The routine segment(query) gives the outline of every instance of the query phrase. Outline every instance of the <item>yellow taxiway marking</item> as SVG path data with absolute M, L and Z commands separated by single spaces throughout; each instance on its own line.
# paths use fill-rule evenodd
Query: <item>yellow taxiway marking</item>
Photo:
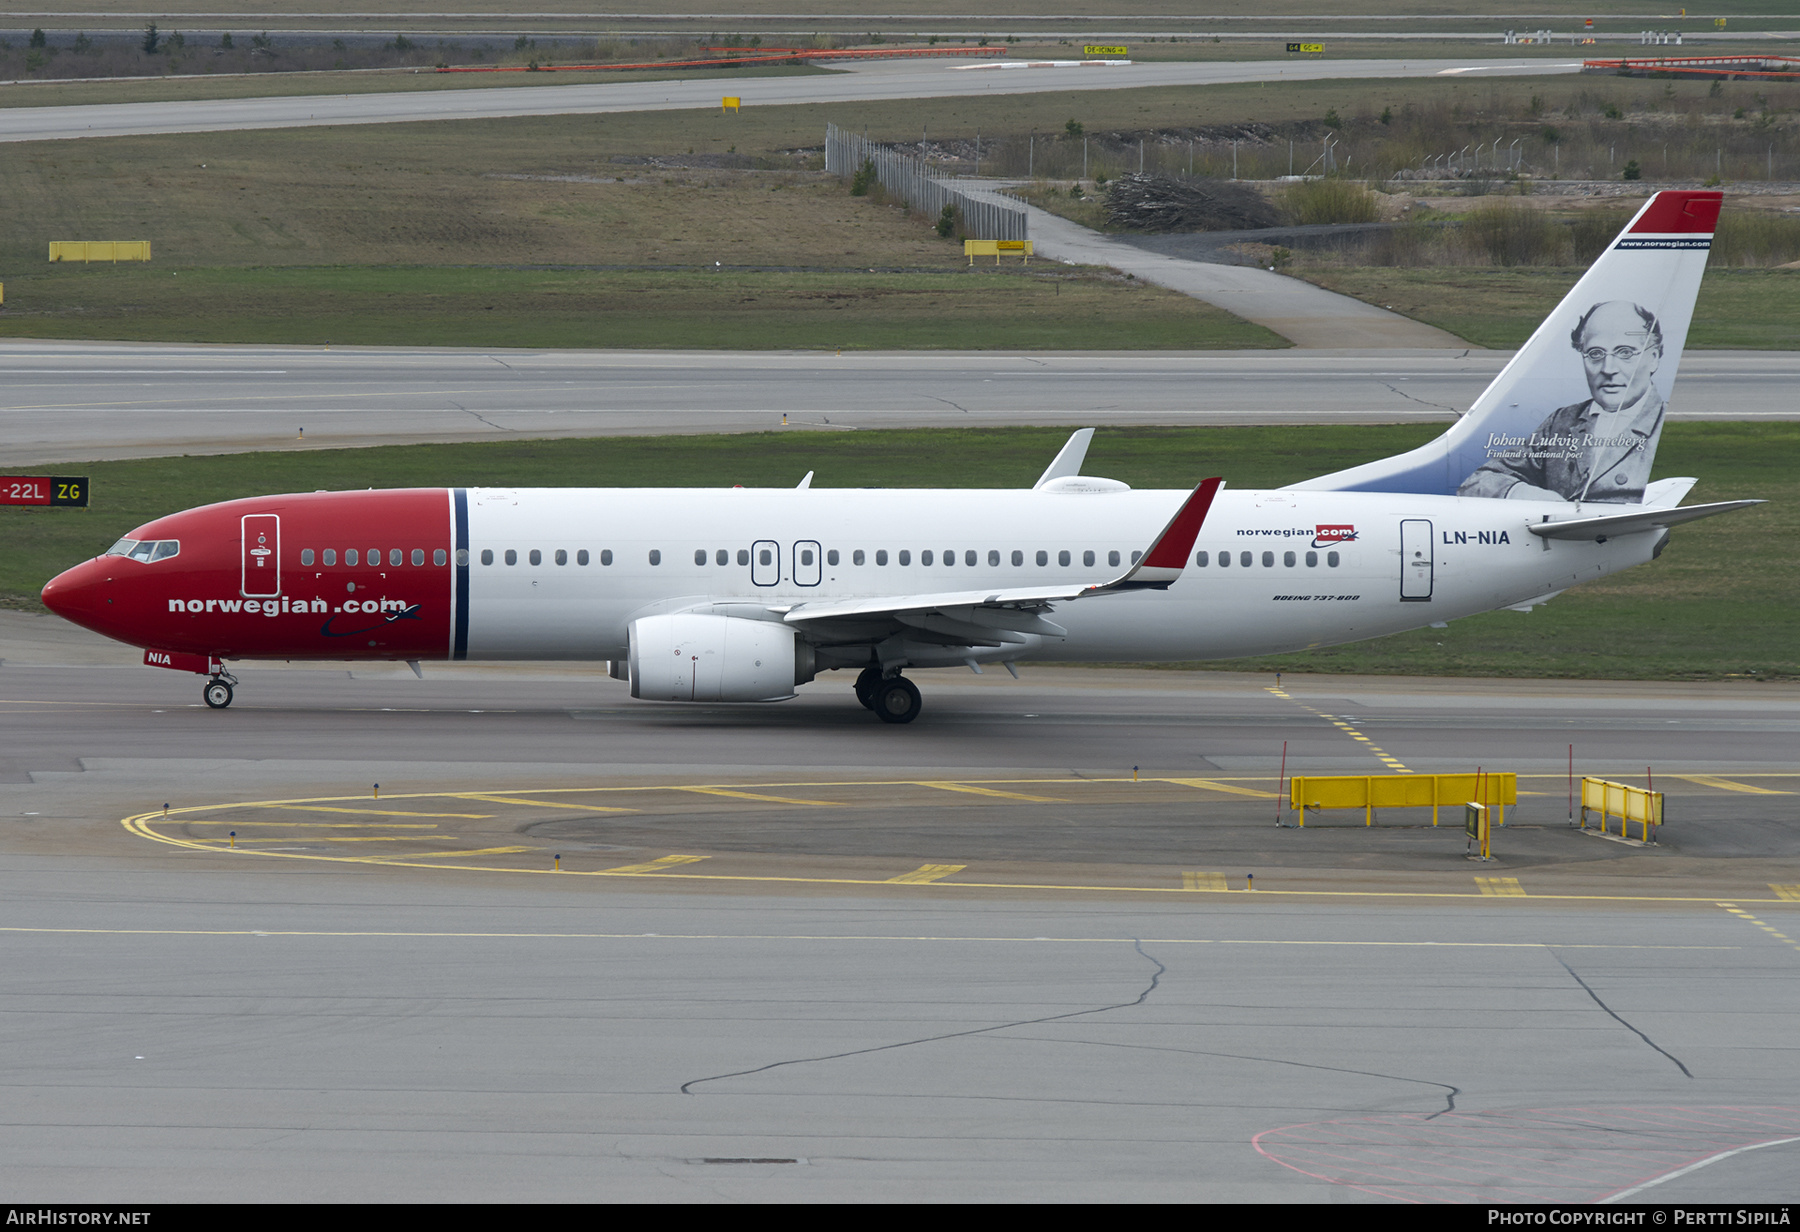
M 413 860 L 456 858 L 524 853 L 541 849 L 521 846 L 506 846 L 481 849 L 471 849 L 411 854 L 406 859 Z M 366 862 L 375 862 L 378 857 L 351 857 Z
M 926 864 L 911 872 L 887 879 L 885 884 L 931 884 L 962 870 L 968 866 L 960 864 Z
M 1038 803 L 1067 803 L 1067 800 L 1018 793 L 967 784 L 945 781 L 920 782 L 918 785 L 941 790 L 1017 800 Z
M 1284 700 L 1291 701 L 1302 709 L 1326 721 L 1365 746 L 1366 751 L 1370 752 L 1390 770 L 1400 774 L 1414 773 L 1398 759 L 1389 754 L 1368 737 L 1359 732 L 1355 726 L 1336 716 L 1323 712 L 1292 697 L 1278 687 L 1265 687 L 1265 691 Z
M 554 797 L 605 794 L 636 794 L 677 791 L 700 791 L 715 794 L 742 789 L 742 797 L 772 802 L 853 807 L 842 803 L 765 795 L 770 789 L 870 788 L 894 786 L 937 786 L 945 780 L 879 780 L 857 779 L 765 782 L 738 784 L 734 788 L 661 784 L 592 787 L 525 789 L 504 793 L 524 805 L 526 796 Z M 293 808 L 330 811 L 326 806 L 370 799 L 366 794 L 252 801 L 171 809 L 171 815 L 217 811 L 232 808 Z M 1074 778 L 1070 777 L 958 780 L 958 785 L 996 788 L 1046 786 L 1063 789 L 1133 783 L 1129 774 L 1116 777 Z M 394 792 L 384 795 L 382 801 L 480 799 L 495 793 L 443 792 Z M 1177 783 L 1198 782 L 1217 784 L 1222 791 L 1232 784 L 1268 784 L 1268 775 L 1217 776 L 1204 780 L 1151 777 L 1142 780 Z M 480 819 L 486 815 L 418 813 L 347 807 L 338 810 L 361 815 L 440 816 Z M 1800 788 L 1800 774 L 1789 772 L 1752 772 L 1727 781 L 1778 779 Z M 1519 773 L 1518 782 L 1541 781 L 1557 784 L 1559 791 L 1520 794 L 1559 795 L 1565 773 Z M 1603 772 L 1614 778 L 1628 776 L 1630 770 Z M 1238 790 L 1252 795 L 1257 789 L 1243 786 Z M 1708 778 L 1713 776 L 1679 776 L 1670 777 Z
M 672 854 L 651 861 L 601 870 L 607 874 L 655 874 L 671 868 L 704 860 L 709 857 L 694 855 Z
M 190 819 L 183 818 L 180 823 L 189 826 L 207 826 L 245 828 L 277 828 L 290 829 L 298 827 L 308 829 L 389 829 L 434 830 L 438 828 L 436 823 L 361 822 L 353 823 L 295 820 L 271 822 L 259 822 L 228 820 L 221 821 Z
M 1766 788 L 1709 775 L 1690 775 L 1685 774 L 1672 776 L 1678 779 L 1699 785 L 1738 793 L 1774 795 L 1786 795 L 1794 793 Z
M 365 843 L 388 842 L 440 842 L 451 836 L 433 834 L 427 835 L 384 836 L 344 836 L 290 835 L 275 837 L 239 837 L 234 840 L 220 839 L 204 840 L 215 845 L 233 841 L 240 845 L 250 843 Z
M 1183 875 L 1183 889 L 1193 891 L 1228 891 L 1225 876 L 1218 872 L 1184 871 Z
M 635 809 L 581 804 L 566 804 L 538 801 L 485 793 L 456 793 L 454 798 L 497 804 L 573 811 L 596 812 L 618 812 L 623 813 L 640 811 Z
M 217 825 L 318 827 L 427 828 L 425 824 L 380 821 L 341 823 L 294 820 L 282 822 L 233 822 L 199 818 L 194 815 L 252 808 L 337 812 L 383 817 L 445 817 L 486 819 L 487 815 L 418 812 L 348 807 L 369 798 L 360 794 L 195 805 L 143 813 L 120 819 L 128 832 L 158 843 L 214 854 L 226 853 L 218 841 L 165 834 L 159 826 Z M 466 870 L 519 875 L 627 876 L 648 874 L 677 879 L 736 883 L 876 886 L 897 884 L 893 879 L 865 877 L 815 877 L 666 871 L 678 863 L 690 863 L 705 857 L 580 872 L 521 866 L 461 865 Z M 937 786 L 945 780 L 814 780 L 810 781 L 742 784 L 763 789 L 757 792 L 673 784 L 516 790 L 507 796 L 557 796 L 678 791 L 736 795 L 758 801 L 818 805 L 831 803 L 767 795 L 768 788 L 863 788 L 883 786 Z M 235 855 L 384 865 L 394 867 L 443 868 L 426 860 L 548 850 L 529 847 L 492 848 L 457 852 L 355 856 L 263 848 L 238 850 Z M 1182 885 L 1074 884 L 1054 882 L 943 882 L 939 884 L 974 890 L 1124 894 L 1194 893 L 1184 876 Z M 1453 899 L 1472 902 L 1485 895 L 1451 890 L 1278 888 L 1266 882 L 1258 892 L 1264 899 L 1285 897 L 1330 898 Z M 1538 902 L 1582 902 L 1716 905 L 1716 896 L 1649 894 L 1563 894 L 1539 892 L 1529 896 Z M 964 781 L 957 786 L 1053 784 L 1063 788 L 1133 782 L 1127 777 L 1082 779 L 1060 778 L 1017 778 Z M 1235 783 L 1267 783 L 1264 775 L 1193 780 L 1145 779 L 1229 789 Z M 393 793 L 393 800 L 450 800 L 495 793 L 441 792 Z M 1800 775 L 1773 772 L 1745 774 L 1742 778 L 1800 780 Z M 1800 900 L 1787 897 L 1778 886 L 1775 897 L 1738 900 L 1775 904 Z M 1198 892 L 1245 893 L 1208 884 Z M 1562 774 L 1533 774 L 1519 777 L 1561 781 Z M 1266 798 L 1271 794 L 1246 787 L 1237 791 Z
M 789 798 L 714 787 L 678 786 L 674 790 L 764 802 L 797 805 L 806 805 L 840 807 L 849 807 L 835 802 Z
M 1236 786 L 1218 780 L 1195 778 L 1166 778 L 1152 781 L 1158 781 L 1262 799 L 1276 799 L 1278 794 L 1261 790 Z
M 1510 896 L 1525 897 L 1526 893 L 1516 878 L 1498 877 L 1475 877 L 1474 879 L 1482 895 L 1487 896 Z
M 1795 948 L 1800 950 L 1800 942 L 1775 929 L 1749 913 L 1739 908 L 1734 904 L 1721 902 L 1718 905 L 1740 918 L 1768 933 L 1775 938 L 1784 942 Z
M 464 866 L 467 870 L 523 875 L 591 876 L 632 875 L 632 870 L 642 868 L 663 878 L 726 883 L 831 885 L 870 887 L 895 884 L 887 879 L 846 877 L 660 872 L 671 865 L 658 863 L 589 872 L 500 866 Z M 939 883 L 953 888 L 975 890 L 1139 894 L 1192 893 L 1183 887 L 1156 885 L 1109 885 L 1032 882 L 993 883 L 960 881 Z M 1273 888 L 1265 881 L 1264 888 L 1253 892 L 1264 898 L 1399 899 L 1440 899 L 1478 901 L 1481 896 L 1460 891 L 1287 889 Z M 1583 902 L 1717 905 L 1716 897 L 1639 894 L 1560 894 L 1539 892 L 1530 896 L 1535 903 Z M 269 858 L 386 865 L 393 867 L 443 867 L 417 862 L 428 856 L 335 856 L 316 853 L 239 850 L 237 854 Z M 126 817 L 120 822 L 129 832 L 162 844 L 211 853 L 223 852 L 216 842 L 181 838 L 157 831 L 152 824 L 162 819 L 160 811 Z M 1780 904 L 1780 898 L 1750 899 L 1741 896 L 1736 900 Z M 1251 891 L 1227 889 L 1215 892 L 1237 894 Z
M 1770 888 L 1780 899 L 1788 901 L 1800 901 L 1800 884 L 1778 884 L 1770 883 Z
M 285 802 L 252 802 L 221 806 L 227 808 L 262 808 L 363 815 L 405 817 L 431 817 L 465 819 L 491 819 L 492 815 L 481 814 L 424 812 L 314 805 Z

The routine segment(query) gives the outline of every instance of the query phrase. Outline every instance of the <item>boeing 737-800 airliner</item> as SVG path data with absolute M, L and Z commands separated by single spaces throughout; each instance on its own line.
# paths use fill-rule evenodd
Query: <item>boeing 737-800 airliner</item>
M 1440 438 L 1411 452 L 1275 491 L 1227 491 L 1213 478 L 1190 491 L 1143 491 L 1079 473 L 1092 429 L 1077 433 L 1031 490 L 439 489 L 294 494 L 231 501 L 158 518 L 45 586 L 44 603 L 60 616 L 145 650 L 146 663 L 205 674 L 208 705 L 230 704 L 235 660 L 605 660 L 638 698 L 672 703 L 784 700 L 823 670 L 857 670 L 857 697 L 887 723 L 911 722 L 921 699 L 905 668 L 1036 661 L 1187 660 L 1244 656 L 1363 639 L 1504 607 L 1530 607 L 1567 588 L 1655 558 L 1674 525 L 1756 502 L 1676 507 L 1694 481 L 1649 477 L 1722 197 L 1718 192 L 1662 192 L 1649 201 L 1463 417 Z

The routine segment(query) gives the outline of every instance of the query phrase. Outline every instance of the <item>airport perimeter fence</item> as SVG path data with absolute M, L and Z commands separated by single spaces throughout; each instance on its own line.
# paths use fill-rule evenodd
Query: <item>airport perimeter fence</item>
M 826 170 L 849 181 L 866 163 L 873 167 L 876 178 L 887 192 L 909 208 L 922 211 L 935 218 L 947 204 L 956 207 L 963 233 L 967 238 L 1022 241 L 1028 239 L 1026 211 L 974 199 L 929 172 L 924 161 L 828 123 L 825 148 Z

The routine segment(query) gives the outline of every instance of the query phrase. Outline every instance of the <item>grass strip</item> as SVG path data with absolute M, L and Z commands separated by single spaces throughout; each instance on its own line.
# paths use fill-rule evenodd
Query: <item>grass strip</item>
M 55 268 L 9 280 L 0 336 L 179 342 L 560 348 L 888 349 L 1125 350 L 1283 347 L 1285 339 L 1197 300 L 1109 273 L 1060 269 L 968 269 L 934 272 L 615 270 L 354 267 L 201 268 L 172 271 L 109 266 Z
M 1519 347 L 1585 271 L 1567 268 L 1360 268 L 1307 270 L 1306 278 L 1319 286 L 1391 309 L 1448 331 L 1480 346 L 1509 349 Z M 1751 270 L 1709 269 L 1703 278 L 1687 343 L 1690 348 L 1800 350 L 1800 271 L 1784 269 Z
M 1771 505 L 1678 529 L 1660 561 L 1574 590 L 1533 613 L 1499 612 L 1344 647 L 1188 667 L 1393 674 L 1649 679 L 1800 678 L 1800 560 L 1785 547 L 1800 531 L 1800 424 L 1673 424 L 1665 428 L 1657 473 L 1700 477 L 1691 502 L 1761 496 Z M 1026 487 L 1067 437 L 1056 429 L 1013 429 L 873 431 L 829 435 L 800 429 L 760 434 L 422 445 L 327 451 L 300 450 L 96 463 L 56 469 L 90 475 L 93 505 L 85 510 L 0 507 L 0 605 L 36 611 L 42 583 L 153 517 L 209 502 L 271 492 L 423 485 L 614 486 L 790 486 L 810 468 L 817 487 Z M 1411 448 L 1437 434 L 1431 425 L 1107 429 L 1096 436 L 1085 471 L 1145 487 L 1180 487 L 1217 473 L 1239 488 L 1281 485 Z

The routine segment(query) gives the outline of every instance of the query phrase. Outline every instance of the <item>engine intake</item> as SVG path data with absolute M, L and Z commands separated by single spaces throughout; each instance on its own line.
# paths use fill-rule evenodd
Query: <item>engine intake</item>
M 784 700 L 793 696 L 796 686 L 812 680 L 815 672 L 814 650 L 784 623 L 705 614 L 681 613 L 648 617 L 632 622 L 629 628 L 629 657 L 631 696 L 639 699 L 695 702 Z

